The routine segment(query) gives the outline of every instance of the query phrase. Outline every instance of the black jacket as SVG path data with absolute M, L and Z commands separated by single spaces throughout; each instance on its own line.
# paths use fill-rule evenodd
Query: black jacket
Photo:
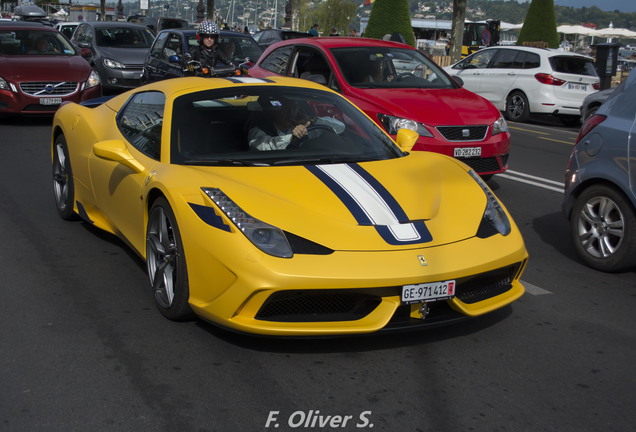
M 217 49 L 217 45 L 215 45 L 211 48 L 208 48 L 203 45 L 200 45 L 195 47 L 190 50 L 190 54 L 193 60 L 201 62 L 202 66 L 206 67 L 211 68 L 217 67 L 217 62 L 222 62 L 224 66 L 233 66 L 232 60 L 227 58 L 227 57 L 221 50 Z

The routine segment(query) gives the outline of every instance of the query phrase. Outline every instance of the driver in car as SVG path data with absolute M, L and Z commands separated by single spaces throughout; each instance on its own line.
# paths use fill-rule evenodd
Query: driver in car
M 319 117 L 309 118 L 299 111 L 297 102 L 283 97 L 274 98 L 261 96 L 258 101 L 266 115 L 256 124 L 249 129 L 248 136 L 250 149 L 261 150 L 279 150 L 294 146 L 300 143 L 305 137 L 309 139 L 316 138 L 327 128 L 332 129 L 334 133 L 339 134 L 344 131 L 346 125 L 333 117 Z M 312 131 L 312 126 L 322 127 Z

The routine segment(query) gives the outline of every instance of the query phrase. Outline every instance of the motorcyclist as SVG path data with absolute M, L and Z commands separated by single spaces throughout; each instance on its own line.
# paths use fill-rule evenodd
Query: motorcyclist
M 206 20 L 201 23 L 197 31 L 197 37 L 199 45 L 194 47 L 190 50 L 190 54 L 193 60 L 199 61 L 203 67 L 214 68 L 221 65 L 234 67 L 234 65 L 221 49 L 218 49 L 220 33 L 218 26 L 212 21 Z

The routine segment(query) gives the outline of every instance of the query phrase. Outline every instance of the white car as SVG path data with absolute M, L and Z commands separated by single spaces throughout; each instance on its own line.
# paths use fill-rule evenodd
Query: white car
M 58 22 L 55 26 L 56 29 L 70 40 L 72 37 L 75 30 L 78 26 L 81 23 L 77 21 L 60 21 L 62 22 Z
M 487 99 L 503 112 L 508 120 L 520 122 L 527 121 L 531 114 L 550 114 L 559 117 L 565 125 L 578 125 L 580 118 L 580 108 L 585 97 L 597 91 L 600 87 L 600 81 L 595 69 L 593 58 L 579 54 L 542 48 L 523 46 L 497 46 L 480 50 L 452 65 L 444 68 L 451 76 L 460 78 L 465 88 Z

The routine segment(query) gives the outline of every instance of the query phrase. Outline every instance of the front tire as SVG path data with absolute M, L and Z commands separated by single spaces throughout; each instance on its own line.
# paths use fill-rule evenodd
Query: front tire
M 630 203 L 619 191 L 603 185 L 594 185 L 585 190 L 576 200 L 570 220 L 571 233 L 577 252 L 586 264 L 593 268 L 608 272 L 616 272 L 624 270 L 636 265 L 636 214 Z
M 525 122 L 529 119 L 530 113 L 528 100 L 524 93 L 516 91 L 510 94 L 506 101 L 506 106 L 505 113 L 507 120 L 518 122 Z
M 175 216 L 166 198 L 160 197 L 152 205 L 149 215 L 146 238 L 146 258 L 148 273 L 156 304 L 161 313 L 167 318 L 173 320 L 185 320 L 193 317 L 193 313 L 188 303 L 189 295 L 189 288 L 186 262 L 179 230 Z
M 74 211 L 74 185 L 67 144 L 64 135 L 60 134 L 56 138 L 54 142 L 53 151 L 52 170 L 54 195 L 57 209 L 63 220 L 73 220 L 77 219 L 77 215 Z

